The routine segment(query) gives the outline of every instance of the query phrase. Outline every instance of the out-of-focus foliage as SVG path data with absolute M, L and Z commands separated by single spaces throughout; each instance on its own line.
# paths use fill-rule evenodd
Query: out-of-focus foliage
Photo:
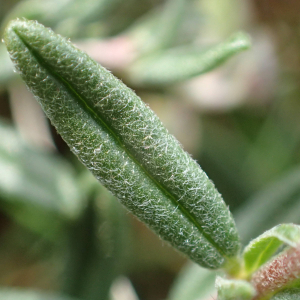
M 57 295 L 50 293 L 41 292 L 28 290 L 16 289 L 10 288 L 12 289 L 6 288 L 1 288 L 0 291 L 0 299 L 13 300 L 17 299 L 24 300 L 76 300 L 75 298 L 71 298 L 71 297 Z
M 62 222 L 76 219 L 85 205 L 82 193 L 78 186 L 78 181 L 75 176 L 75 171 L 69 163 L 57 156 L 33 149 L 26 145 L 16 131 L 10 126 L 2 121 L 0 124 L 0 133 L 1 137 L 0 146 L 0 182 L 1 208 L 26 226 L 38 232 L 43 235 L 54 238 L 59 234 L 62 229 Z
M 169 129 L 193 155 L 214 182 L 233 212 L 244 244 L 279 223 L 300 223 L 299 203 L 300 89 L 299 21 L 297 1 L 217 0 L 136 0 L 122 1 L 118 0 L 10 1 L 0 0 L 0 19 L 2 32 L 9 20 L 16 17 L 35 19 L 72 40 L 96 60 L 111 70 L 138 93 L 156 112 Z M 44 134 L 51 132 L 55 147 L 36 149 L 30 143 L 30 137 L 34 132 L 27 119 L 16 118 L 16 108 L 21 101 L 15 92 L 18 87 L 17 80 L 6 51 L 1 43 L 0 48 L 0 116 L 9 120 L 1 121 L 0 136 L 0 285 L 38 288 L 49 290 L 63 291 L 80 299 L 99 299 L 99 293 L 105 300 L 121 273 L 129 277 L 141 299 L 164 299 L 173 279 L 184 262 L 183 258 L 159 241 L 140 224 L 130 218 L 110 195 L 105 192 L 84 172 L 52 129 Z M 152 85 L 146 82 L 141 87 L 131 75 L 133 67 L 140 61 L 183 51 L 182 57 L 190 54 L 190 48 L 200 57 L 202 50 L 221 44 L 233 34 L 242 30 L 251 36 L 252 48 L 231 58 L 218 68 L 200 76 L 181 78 L 176 84 Z M 169 295 L 169 299 L 209 299 L 216 296 L 213 286 L 215 274 L 198 268 L 199 276 L 192 272 L 189 281 L 180 275 Z M 283 292 L 273 299 L 293 299 L 297 293 Z M 26 132 L 29 139 L 25 140 L 16 131 L 16 127 Z M 171 75 L 175 77 L 183 70 L 173 71 Z M 22 299 L 19 293 L 14 299 Z M 135 78 L 144 80 L 139 74 Z
M 215 283 L 216 273 L 218 272 L 204 269 L 193 263 L 188 263 L 180 272 L 169 293 L 168 300 L 177 300 L 184 299 L 188 300 L 205 299 L 216 294 Z

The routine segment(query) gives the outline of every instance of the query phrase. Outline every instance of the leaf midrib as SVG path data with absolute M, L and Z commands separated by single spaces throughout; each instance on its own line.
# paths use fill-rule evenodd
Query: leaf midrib
M 62 82 L 62 83 L 70 93 L 77 97 L 82 103 L 85 108 L 93 117 L 97 121 L 104 126 L 109 133 L 113 136 L 117 143 L 137 166 L 141 169 L 143 173 L 147 175 L 164 194 L 176 205 L 181 211 L 186 218 L 193 224 L 194 224 L 199 231 L 210 244 L 220 253 L 222 257 L 227 258 L 227 256 L 219 246 L 210 236 L 205 233 L 200 224 L 196 221 L 195 217 L 184 208 L 168 190 L 159 183 L 129 151 L 125 146 L 117 135 L 106 123 L 101 117 L 96 114 L 92 108 L 88 105 L 86 100 L 80 95 L 72 85 L 49 66 L 43 59 L 40 54 L 35 51 L 18 33 L 15 27 L 13 30 L 22 43 L 27 47 L 29 51 L 36 59 L 40 65 L 44 68 L 57 80 Z

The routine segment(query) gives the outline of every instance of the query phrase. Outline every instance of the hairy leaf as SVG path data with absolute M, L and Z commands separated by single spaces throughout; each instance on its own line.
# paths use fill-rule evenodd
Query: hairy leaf
M 218 300 L 248 300 L 252 299 L 255 294 L 255 291 L 253 287 L 249 282 L 242 280 L 233 280 L 225 279 L 221 277 L 217 277 L 216 282 L 216 287 L 218 291 Z
M 300 299 L 300 289 L 298 288 L 296 289 L 288 289 L 278 293 L 270 299 L 273 300 L 296 300 Z
M 297 247 L 292 247 L 284 251 L 274 258 L 266 263 L 253 274 L 251 278 L 251 283 L 254 287 L 257 293 L 259 299 L 269 299 L 269 297 L 285 288 L 299 287 L 300 277 L 300 244 L 298 244 Z
M 252 273 L 256 270 L 262 265 L 269 260 L 272 255 L 277 251 L 280 246 L 284 244 L 291 247 L 296 247 L 300 240 L 300 226 L 292 224 L 281 224 L 267 231 L 263 234 L 257 238 L 250 242 L 250 244 L 245 248 L 243 253 L 245 265 L 245 268 L 248 274 Z
M 134 93 L 115 77 L 68 41 L 38 23 L 25 20 L 17 20 L 10 23 L 6 31 L 4 39 L 11 57 L 22 77 L 42 106 L 45 112 L 72 150 L 96 177 L 109 189 L 113 192 L 124 205 L 158 234 L 178 249 L 203 266 L 211 268 L 219 268 L 236 256 L 239 249 L 239 239 L 233 219 L 221 196 L 206 175 L 187 153 L 183 151 L 177 140 L 167 132 L 157 117 Z
M 250 47 L 250 41 L 249 36 L 243 33 L 237 33 L 226 41 L 210 48 L 202 51 L 197 48 L 188 49 L 180 47 L 158 52 L 141 58 L 134 63 L 129 70 L 129 75 L 133 83 L 146 86 L 162 86 L 172 84 L 198 76 L 215 68 L 234 55 Z

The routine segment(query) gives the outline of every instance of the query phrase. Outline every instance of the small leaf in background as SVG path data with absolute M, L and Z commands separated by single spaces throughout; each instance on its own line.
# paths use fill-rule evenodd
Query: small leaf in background
M 98 184 L 95 188 L 90 190 L 90 197 L 88 205 L 85 210 L 80 219 L 69 227 L 67 251 L 67 261 L 63 278 L 62 288 L 64 293 L 81 299 L 90 300 L 107 300 L 112 283 L 121 273 L 124 267 L 125 258 L 129 244 L 129 226 L 124 210 L 112 195 L 103 187 Z M 89 172 L 89 178 L 93 183 L 96 181 Z
M 42 106 L 45 112 L 72 150 L 99 180 L 118 197 L 121 202 L 158 234 L 192 259 L 203 266 L 214 269 L 222 267 L 233 270 L 233 265 L 238 268 L 236 257 L 240 247 L 238 234 L 232 217 L 222 198 L 206 175 L 181 147 L 176 139 L 168 133 L 154 113 L 128 88 L 106 70 L 81 51 L 75 48 L 70 42 L 36 22 L 24 20 L 11 21 L 6 31 L 5 40 L 11 57 L 22 77 Z
M 212 296 L 216 294 L 215 284 L 216 272 L 204 269 L 193 263 L 189 262 L 186 265 L 179 274 L 171 288 L 167 300 L 201 300 L 205 300 Z
M 276 295 L 271 298 L 271 300 L 299 300 L 300 298 L 300 291 L 299 287 L 298 289 L 294 288 L 296 289 L 288 289 L 278 293 Z
M 253 287 L 249 282 L 242 280 L 233 280 L 225 279 L 221 277 L 217 277 L 216 282 L 216 286 L 218 293 L 218 300 L 248 300 L 252 299 L 255 295 L 255 291 Z
M 20 223 L 45 236 L 52 239 L 59 234 L 64 223 L 75 219 L 80 215 L 82 208 L 85 204 L 81 191 L 77 188 L 77 181 L 73 167 L 66 161 L 53 154 L 33 149 L 26 145 L 15 129 L 0 119 L 0 188 L 1 200 L 0 205 L 3 210 Z
M 279 223 L 299 223 L 300 221 L 299 207 L 300 187 L 300 170 L 298 165 L 281 176 L 281 177 L 253 195 L 247 201 L 235 214 L 235 219 L 238 226 L 241 237 L 243 243 L 249 243 L 249 240 L 254 238 L 270 228 L 277 225 Z
M 0 299 L 11 300 L 78 300 L 78 299 L 65 296 L 57 294 L 38 291 L 29 290 L 16 288 L 0 288 Z
M 10 59 L 5 46 L 3 45 L 5 44 L 0 43 L 0 88 L 5 86 L 14 76 L 15 75 L 13 71 L 13 65 Z
M 292 247 L 296 247 L 300 240 L 300 226 L 292 224 L 281 224 L 267 231 L 263 234 L 257 238 L 250 242 L 250 243 L 244 250 L 243 254 L 245 265 L 245 269 L 249 276 L 272 257 L 281 245 L 284 245 Z
M 28 0 L 24 1 L 20 1 L 6 16 L 2 23 L 2 31 L 10 20 L 20 17 L 24 17 L 31 20 L 37 20 L 42 23 L 56 29 L 58 33 L 78 38 L 94 36 L 99 37 L 99 31 L 101 31 L 100 21 L 110 13 L 112 9 L 116 7 L 120 2 L 120 0 L 88 0 L 83 2 L 79 0 L 49 0 L 45 2 L 37 0 Z M 94 26 L 96 22 L 98 26 Z
M 159 17 L 159 19 L 156 23 L 155 30 L 153 30 L 152 40 L 150 42 L 152 47 L 149 49 L 152 51 L 167 48 L 172 45 L 178 32 L 178 29 L 182 23 L 185 9 L 186 8 L 187 0 L 168 0 L 165 4 Z M 149 48 L 149 41 L 147 41 L 148 46 Z
M 164 86 L 174 84 L 191 78 L 212 70 L 220 65 L 228 59 L 238 53 L 247 49 L 251 46 L 250 38 L 247 34 L 239 32 L 234 35 L 224 42 L 205 50 L 194 47 L 180 47 L 158 52 L 141 58 L 132 64 L 128 71 L 131 82 L 136 85 L 147 86 Z

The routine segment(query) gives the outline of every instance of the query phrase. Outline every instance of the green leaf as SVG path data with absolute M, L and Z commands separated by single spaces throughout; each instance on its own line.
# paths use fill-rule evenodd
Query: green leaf
M 168 0 L 160 6 L 156 6 L 156 7 L 140 17 L 137 21 L 124 32 L 129 39 L 133 40 L 138 52 L 140 56 L 162 49 L 164 49 L 172 45 L 178 36 L 178 30 L 184 18 L 184 13 L 186 9 L 187 0 Z
M 20 223 L 31 229 L 51 238 L 55 237 L 60 231 L 63 222 L 69 220 L 75 220 L 81 212 L 83 206 L 82 195 L 78 188 L 74 170 L 67 162 L 52 154 L 35 150 L 27 146 L 13 127 L 0 120 L 0 182 L 1 208 Z
M 158 52 L 141 58 L 134 63 L 129 69 L 129 77 L 134 84 L 145 86 L 163 86 L 177 83 L 205 73 L 217 67 L 234 55 L 249 48 L 250 46 L 250 39 L 248 35 L 239 32 L 237 33 L 226 41 L 208 49 L 202 51 L 195 47 L 191 48 L 181 47 Z
M 64 293 L 81 299 L 90 300 L 107 300 L 112 282 L 117 276 L 121 275 L 121 271 L 124 264 L 124 260 L 127 253 L 129 232 L 127 220 L 122 207 L 105 188 L 97 184 L 97 189 L 91 192 L 89 202 L 84 213 L 80 219 L 69 228 L 68 237 L 68 248 L 67 263 L 65 269 L 63 288 Z M 93 182 L 96 179 L 91 178 Z
M 165 3 L 165 7 L 163 7 L 161 15 L 160 14 L 160 19 L 156 24 L 155 32 L 153 36 L 154 39 L 153 44 L 154 44 L 152 50 L 156 50 L 166 48 L 173 44 L 175 38 L 178 33 L 178 29 L 180 26 L 183 19 L 186 3 L 187 5 L 187 0 L 169 0 Z
M 0 87 L 4 86 L 10 80 L 14 77 L 13 66 L 5 47 L 3 44 L 0 44 Z
M 18 17 L 25 17 L 28 19 L 36 20 L 40 20 L 44 22 L 49 25 L 54 25 L 60 20 L 62 16 L 66 11 L 68 7 L 68 3 L 73 2 L 73 1 L 64 0 L 58 1 L 60 0 L 49 0 L 45 2 L 42 2 L 38 0 L 24 0 L 26 1 L 21 1 L 16 4 L 9 12 L 5 17 L 1 25 L 1 31 L 4 31 L 5 27 L 9 21 Z
M 255 291 L 253 287 L 249 282 L 242 280 L 231 280 L 225 279 L 221 277 L 217 277 L 216 282 L 216 287 L 218 291 L 218 300 L 248 300 L 252 299 L 255 295 Z
M 4 287 L 0 288 L 0 299 L 11 300 L 76 300 L 76 298 L 73 298 L 66 296 L 50 293 L 48 293 L 36 291 L 24 289 L 14 288 L 2 288 Z
M 243 242 L 247 243 L 251 240 L 270 228 L 280 223 L 300 223 L 299 207 L 300 187 L 300 168 L 298 166 L 289 171 L 280 178 L 267 186 L 267 187 L 256 193 L 249 199 L 247 201 L 235 215 L 235 219 L 239 229 Z M 294 212 L 293 215 L 290 213 Z
M 170 290 L 169 295 L 167 299 L 172 300 L 192 300 L 207 299 L 212 295 L 216 294 L 215 284 L 216 272 L 204 269 L 195 264 L 189 262 L 183 269 L 179 274 Z
M 70 42 L 34 21 L 17 20 L 10 23 L 6 31 L 4 39 L 11 57 L 22 77 L 42 106 L 45 112 L 72 150 L 94 175 L 109 189 L 113 192 L 124 205 L 158 234 L 192 259 L 203 266 L 210 268 L 218 268 L 234 262 L 239 249 L 239 240 L 234 221 L 222 198 L 206 175 L 183 149 L 175 138 L 169 134 L 155 114 L 128 88 L 105 69 L 100 66 L 84 53 L 73 46 Z
M 120 2 L 120 0 L 89 0 L 85 1 L 75 0 L 50 0 L 46 1 L 32 0 L 27 0 L 18 2 L 6 16 L 2 24 L 6 25 L 11 20 L 20 17 L 24 17 L 31 20 L 37 20 L 45 24 L 54 28 L 62 34 L 67 34 L 77 38 L 82 37 L 86 38 L 92 35 L 94 30 L 89 25 L 96 21 L 98 22 L 109 14 L 113 8 L 117 6 Z
M 267 231 L 252 241 L 250 243 L 244 250 L 243 254 L 245 265 L 245 269 L 248 274 L 251 274 L 255 271 L 272 257 L 281 245 L 286 245 L 292 247 L 296 247 L 300 240 L 300 226 L 292 224 L 281 224 Z
M 273 300 L 296 300 L 300 299 L 300 289 L 298 288 L 296 289 L 289 289 L 282 291 L 278 293 L 270 299 Z

